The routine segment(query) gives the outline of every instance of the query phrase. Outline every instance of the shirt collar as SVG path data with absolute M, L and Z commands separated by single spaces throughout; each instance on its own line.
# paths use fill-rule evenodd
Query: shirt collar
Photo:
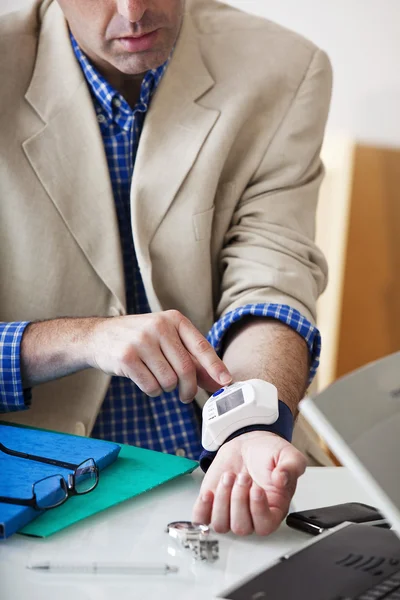
M 100 74 L 80 48 L 72 33 L 69 34 L 74 52 L 88 83 L 92 93 L 110 120 L 122 120 L 120 124 L 124 129 L 131 126 L 126 124 L 126 119 L 131 118 L 137 112 L 147 112 L 151 99 L 155 92 L 166 70 L 171 58 L 172 52 L 166 62 L 155 69 L 147 71 L 142 82 L 139 101 L 133 110 L 122 95 L 110 85 L 106 79 Z

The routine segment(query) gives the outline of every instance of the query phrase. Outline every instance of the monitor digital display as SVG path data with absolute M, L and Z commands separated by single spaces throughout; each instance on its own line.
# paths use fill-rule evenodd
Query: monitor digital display
M 218 414 L 220 416 L 228 412 L 234 408 L 241 405 L 245 403 L 242 389 L 238 389 L 233 391 L 228 395 L 216 401 Z

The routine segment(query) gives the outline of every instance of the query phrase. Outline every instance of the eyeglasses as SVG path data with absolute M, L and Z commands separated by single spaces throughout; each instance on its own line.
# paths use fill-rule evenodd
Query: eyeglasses
M 74 472 L 69 474 L 67 483 L 63 476 L 58 474 L 46 477 L 36 482 L 32 486 L 32 497 L 26 499 L 0 496 L 0 503 L 12 504 L 32 507 L 38 510 L 45 510 L 57 507 L 64 503 L 70 496 L 86 494 L 91 491 L 97 486 L 99 478 L 99 471 L 94 459 L 90 458 L 78 465 L 61 461 L 19 452 L 8 448 L 0 443 L 0 451 L 10 455 L 35 461 L 50 464 L 72 470 Z

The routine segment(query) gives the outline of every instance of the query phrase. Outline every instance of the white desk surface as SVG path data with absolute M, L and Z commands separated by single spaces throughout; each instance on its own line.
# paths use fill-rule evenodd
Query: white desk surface
M 30 538 L 18 535 L 0 543 L 0 600 L 7 600 L 136 600 L 210 600 L 253 572 L 259 571 L 282 554 L 299 546 L 310 539 L 308 535 L 292 530 L 283 523 L 277 532 L 266 538 L 251 537 L 241 538 L 231 535 L 220 536 L 220 559 L 213 564 L 198 563 L 169 536 L 165 532 L 166 523 L 176 520 L 190 520 L 191 509 L 198 492 L 202 475 L 198 469 L 194 474 L 185 476 L 148 493 L 88 519 L 46 539 Z M 309 468 L 299 482 L 293 508 L 297 510 L 350 501 L 370 502 L 367 495 L 347 469 L 334 467 Z M 137 575 L 67 575 L 35 572 L 26 569 L 26 564 L 50 560 L 54 562 L 131 561 L 138 563 L 166 563 L 179 566 L 179 573 L 153 576 Z

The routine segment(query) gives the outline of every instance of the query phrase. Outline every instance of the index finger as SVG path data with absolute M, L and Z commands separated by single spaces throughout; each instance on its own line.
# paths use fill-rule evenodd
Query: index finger
M 194 326 L 188 319 L 184 318 L 180 321 L 178 328 L 178 333 L 186 349 L 197 359 L 200 364 L 215 381 L 222 385 L 229 385 L 232 381 L 232 377 L 229 372 L 223 361 L 219 358 L 214 349 L 206 339 Z

